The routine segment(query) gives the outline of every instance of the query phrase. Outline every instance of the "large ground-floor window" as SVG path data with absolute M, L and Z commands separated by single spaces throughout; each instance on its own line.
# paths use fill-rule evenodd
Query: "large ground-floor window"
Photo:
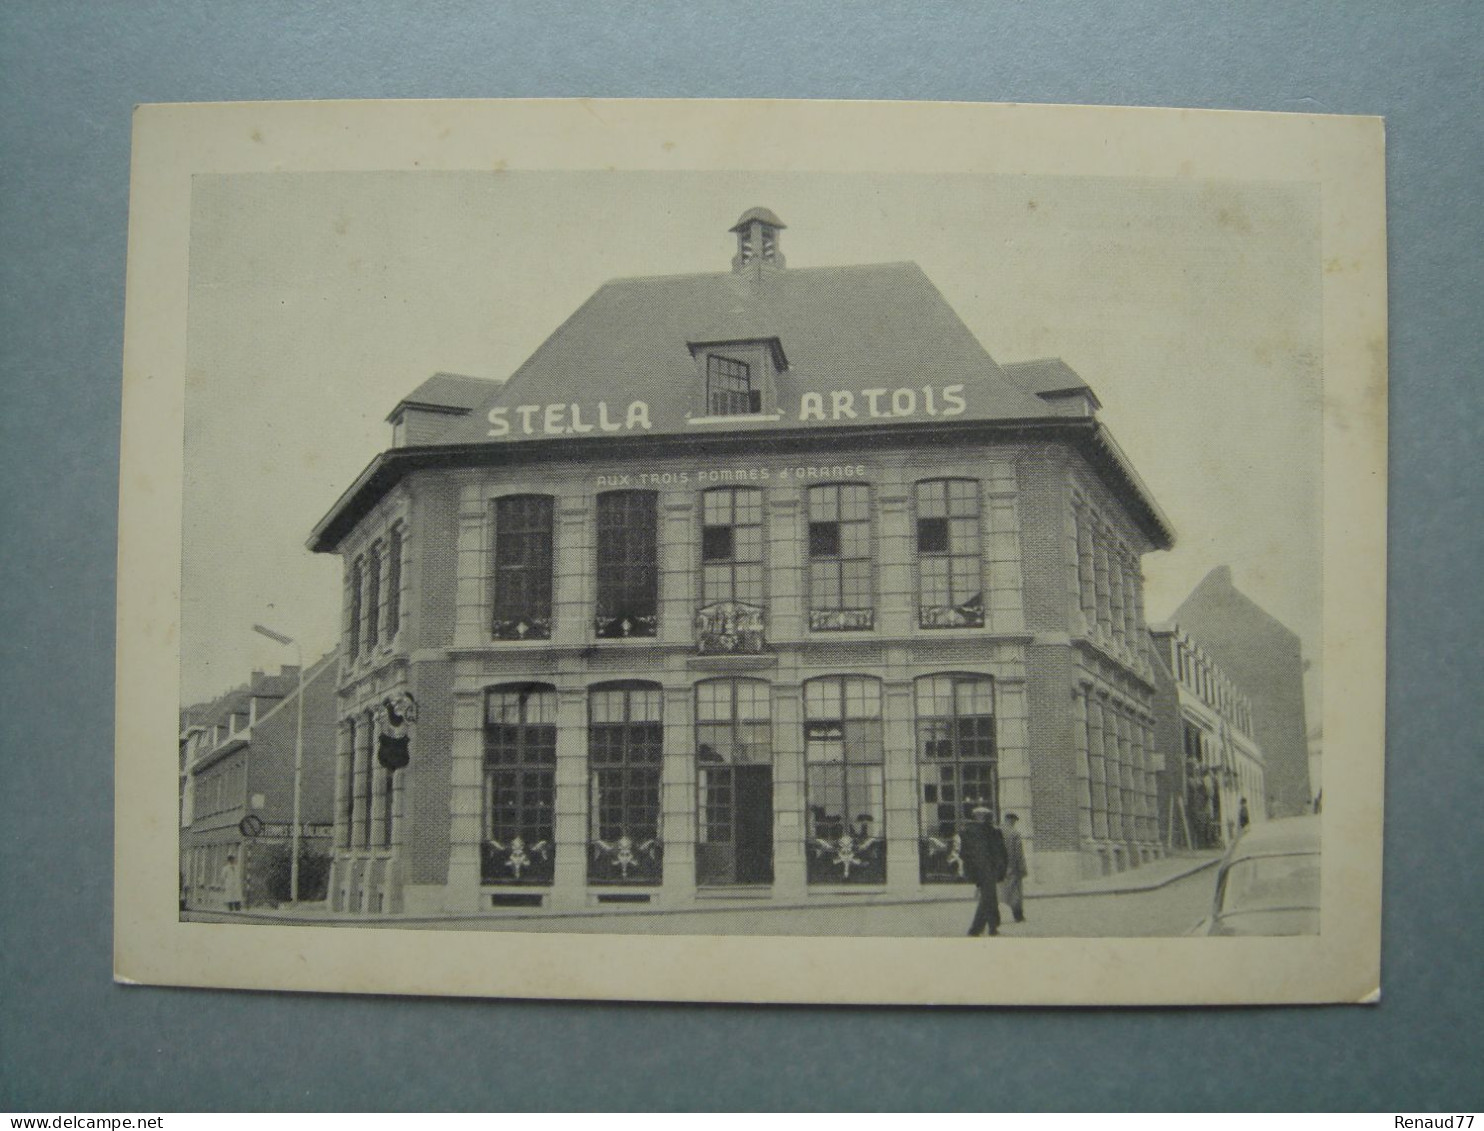
M 993 683 L 987 675 L 945 674 L 919 678 L 915 684 L 915 700 L 921 834 L 920 849 L 921 876 L 924 882 L 954 882 L 966 880 L 961 852 L 960 833 L 976 806 L 989 806 L 998 822 L 997 778 Z
M 551 686 L 540 684 L 517 684 L 491 688 L 486 695 L 484 733 L 484 833 L 481 846 L 481 882 L 488 884 L 524 884 L 552 882 L 555 856 L 554 827 L 556 726 L 557 694 Z
M 880 682 L 873 678 L 848 676 L 813 679 L 804 684 L 807 812 L 806 831 L 807 878 L 810 883 L 882 883 L 886 878 L 884 803 L 884 749 Z
M 663 746 L 662 691 L 660 685 L 636 682 L 598 686 L 589 692 L 588 746 L 590 771 L 588 879 L 596 883 L 657 883 L 662 875 L 661 808 L 661 779 Z

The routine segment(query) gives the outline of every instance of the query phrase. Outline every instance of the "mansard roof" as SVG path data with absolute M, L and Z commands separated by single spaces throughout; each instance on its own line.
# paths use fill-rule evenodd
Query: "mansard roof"
M 1173 530 L 1123 453 L 1091 412 L 1073 414 L 1062 400 L 1077 393 L 1097 408 L 1096 397 L 1077 374 L 1056 358 L 1001 368 L 915 262 L 619 279 L 602 285 L 504 383 L 436 375 L 398 406 L 462 397 L 458 414 L 416 447 L 388 450 L 371 463 L 315 528 L 308 545 L 317 552 L 332 551 L 361 515 L 406 474 L 424 468 L 500 464 L 523 458 L 574 458 L 601 450 L 606 458 L 698 443 L 716 452 L 754 449 L 763 432 L 774 450 L 801 450 L 827 433 L 844 443 L 888 429 L 905 443 L 939 442 L 971 430 L 1056 435 L 1072 440 L 1127 501 L 1157 547 L 1173 545 Z M 767 343 L 776 370 L 771 411 L 716 418 L 707 411 L 703 355 L 716 343 Z
M 727 421 L 728 430 L 859 424 L 868 414 L 819 421 L 800 417 L 805 393 L 822 394 L 828 407 L 831 392 L 907 388 L 964 386 L 965 419 L 1042 419 L 1055 411 L 1017 382 L 1009 379 L 915 262 L 826 268 L 788 268 L 755 276 L 731 273 L 624 279 L 605 283 L 480 407 L 439 434 L 441 444 L 489 441 L 488 412 L 492 408 L 563 403 L 591 406 L 602 400 L 617 411 L 636 399 L 649 405 L 650 434 L 697 434 L 687 418 L 705 417 L 703 389 L 689 343 L 777 340 L 789 366 L 777 379 L 777 417 Z M 538 440 L 515 429 L 502 442 Z
M 466 413 L 480 406 L 501 383 L 496 380 L 438 371 L 400 401 L 386 419 L 392 420 L 408 407 L 455 414 Z

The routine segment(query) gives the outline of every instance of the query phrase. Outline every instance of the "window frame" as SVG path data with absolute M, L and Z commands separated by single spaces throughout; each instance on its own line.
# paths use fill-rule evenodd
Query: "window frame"
M 588 883 L 592 885 L 660 884 L 663 870 L 663 792 L 665 691 L 663 685 L 654 681 L 626 680 L 591 684 L 587 695 Z M 623 719 L 597 719 L 599 696 L 622 695 Z M 654 697 L 646 701 L 643 713 L 656 716 L 634 720 L 637 694 Z M 615 806 L 622 817 L 616 824 L 608 819 Z M 636 823 L 630 808 L 636 808 L 644 824 Z
M 874 630 L 877 593 L 875 508 L 873 487 L 867 483 L 847 482 L 811 485 L 805 493 L 807 617 L 810 632 L 849 632 Z M 864 562 L 868 605 L 846 604 L 846 567 Z M 820 566 L 833 567 L 833 584 L 839 595 L 834 607 L 822 604 L 815 570 Z M 844 519 L 846 491 L 860 492 L 864 500 L 864 518 Z M 865 528 L 861 539 L 865 552 L 846 555 L 846 533 L 842 528 L 847 525 Z M 816 528 L 834 527 L 834 553 L 815 554 Z M 833 518 L 816 518 L 822 511 L 815 501 L 833 498 Z
M 366 590 L 364 644 L 366 652 L 374 654 L 381 641 L 380 633 L 382 608 L 381 591 L 382 574 L 381 557 L 383 548 L 381 540 L 375 540 L 366 552 L 366 565 L 365 586 Z
M 595 504 L 595 575 L 594 630 L 597 639 L 654 638 L 658 636 L 660 603 L 659 517 L 659 492 L 645 489 L 621 489 L 598 493 Z M 636 518 L 648 518 L 648 532 L 634 530 Z M 630 550 L 645 550 L 640 561 Z M 648 513 L 636 516 L 636 510 Z
M 700 500 L 701 532 L 699 551 L 700 592 L 698 605 L 703 608 L 719 603 L 728 602 L 766 607 L 767 552 L 765 494 L 760 487 L 719 486 L 702 490 Z M 724 556 L 708 557 L 706 544 L 709 531 L 729 531 L 728 553 Z M 722 567 L 726 569 L 728 595 L 712 596 L 709 592 L 708 567 Z M 727 497 L 727 513 L 730 521 L 723 523 L 708 523 L 708 500 Z M 738 530 L 756 530 L 756 557 L 740 558 Z M 755 595 L 739 596 L 739 569 L 752 567 L 756 572 Z M 755 498 L 756 522 L 738 522 L 739 495 Z
M 914 754 L 917 770 L 920 876 L 922 883 L 971 882 L 965 874 L 956 841 L 975 806 L 988 805 L 998 823 L 1000 812 L 997 686 L 993 676 L 982 672 L 950 671 L 924 674 L 913 680 Z M 965 712 L 961 708 L 960 688 L 982 688 L 988 697 L 988 711 Z M 947 742 L 948 753 L 929 754 L 928 742 Z M 930 830 L 927 811 L 930 805 L 937 809 L 937 821 Z M 964 724 L 973 720 L 985 733 L 971 734 Z M 948 713 L 938 711 L 945 683 Z M 942 812 L 949 804 L 958 810 L 950 820 Z M 985 771 L 972 776 L 980 779 L 970 786 L 969 768 Z M 941 798 L 945 784 L 953 791 L 948 802 Z M 966 743 L 987 743 L 988 754 L 983 746 L 971 745 L 965 753 Z M 935 771 L 938 780 L 929 782 L 929 770 Z
M 886 772 L 884 686 L 880 678 L 858 674 L 837 674 L 810 678 L 801 684 L 806 818 L 806 879 L 808 884 L 885 884 L 887 872 L 885 786 Z M 832 824 L 821 825 L 821 793 L 839 791 L 841 814 L 826 817 Z M 839 711 L 820 714 L 813 691 L 820 691 L 826 708 L 836 699 Z M 838 743 L 837 757 L 815 756 L 810 747 L 822 753 Z M 874 711 L 852 713 L 852 702 L 874 707 Z M 826 772 L 838 766 L 837 775 Z M 863 828 L 862 815 L 870 820 Z
M 371 850 L 373 843 L 372 833 L 375 807 L 375 793 L 374 786 L 376 766 L 376 748 L 379 732 L 374 712 L 363 712 L 362 716 L 367 730 L 368 741 L 366 747 L 365 766 L 362 777 L 364 788 L 358 800 L 362 826 L 360 847 L 364 850 Z
M 386 598 L 384 604 L 386 627 L 386 643 L 392 644 L 400 631 L 402 606 L 401 597 L 403 548 L 405 539 L 403 522 L 393 523 L 388 532 L 387 541 Z
M 557 745 L 559 700 L 557 689 L 550 683 L 524 681 L 491 685 L 484 690 L 481 732 L 481 827 L 480 848 L 482 886 L 549 885 L 554 879 Z M 513 698 L 519 715 L 515 721 L 493 719 L 495 704 L 502 698 L 508 703 Z M 514 821 L 504 819 L 504 793 L 514 791 Z M 514 731 L 514 743 L 501 742 L 501 730 Z M 529 717 L 534 703 L 539 717 Z
M 539 493 L 518 493 L 495 497 L 490 503 L 491 603 L 489 631 L 496 641 L 549 640 L 553 631 L 555 587 L 555 555 L 556 497 Z M 502 554 L 510 554 L 510 560 L 502 561 Z
M 362 589 L 364 578 L 364 555 L 358 555 L 353 558 L 350 566 L 348 628 L 347 653 L 352 662 L 360 658 L 361 653 L 363 605 L 362 600 Z
M 953 628 L 983 628 L 986 623 L 986 573 L 984 557 L 984 513 L 982 481 L 964 476 L 945 476 L 915 481 L 913 488 L 913 551 L 916 569 L 917 626 L 921 629 L 934 631 Z M 945 601 L 938 603 L 928 603 L 928 562 L 947 562 Z M 957 563 L 974 562 L 974 591 L 958 601 Z M 943 523 L 944 549 L 923 550 L 924 522 Z M 954 523 L 969 520 L 974 524 L 972 549 L 955 548 Z M 973 491 L 963 496 L 973 501 L 973 513 L 955 513 L 953 484 L 972 484 Z M 924 515 L 924 491 L 941 486 L 943 514 Z
M 708 351 L 705 356 L 705 417 L 732 417 L 762 415 L 765 410 L 762 382 L 754 379 L 755 362 L 735 357 L 719 351 Z

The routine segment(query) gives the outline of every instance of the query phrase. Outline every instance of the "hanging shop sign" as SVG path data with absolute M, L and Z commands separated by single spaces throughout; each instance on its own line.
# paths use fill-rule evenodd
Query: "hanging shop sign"
M 410 759 L 410 725 L 417 718 L 417 706 L 415 698 L 408 692 L 403 691 L 383 699 L 377 713 L 380 726 L 377 751 L 378 761 L 384 769 L 393 772 L 408 766 Z

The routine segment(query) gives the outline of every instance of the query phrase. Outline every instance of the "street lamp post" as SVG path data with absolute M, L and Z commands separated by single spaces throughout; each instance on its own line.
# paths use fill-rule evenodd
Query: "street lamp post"
M 260 624 L 253 624 L 254 631 L 285 646 L 292 645 L 296 648 L 297 670 L 297 697 L 295 751 L 293 783 L 293 806 L 290 845 L 290 902 L 296 905 L 299 900 L 303 750 L 303 722 L 305 679 L 302 644 L 293 638 L 276 632 Z

